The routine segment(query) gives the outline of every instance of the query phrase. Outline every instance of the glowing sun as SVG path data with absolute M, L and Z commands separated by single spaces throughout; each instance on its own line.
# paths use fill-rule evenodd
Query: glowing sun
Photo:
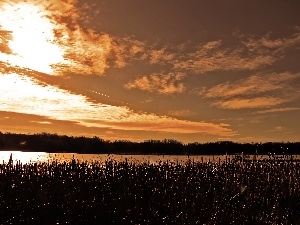
M 64 53 L 63 49 L 57 44 L 56 44 L 54 32 L 54 27 L 47 15 L 46 11 L 40 7 L 26 3 L 20 3 L 13 5 L 3 5 L 0 9 L 0 28 L 11 32 L 12 36 L 12 40 L 9 40 L 9 47 L 13 54 L 4 54 L 0 52 L 0 60 L 3 60 L 13 65 L 19 66 L 46 73 L 53 74 L 53 68 L 50 66 L 59 63 L 64 63 L 65 61 L 63 57 Z

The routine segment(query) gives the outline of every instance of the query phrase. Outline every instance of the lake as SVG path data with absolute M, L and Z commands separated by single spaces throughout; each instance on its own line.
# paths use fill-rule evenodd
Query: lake
M 11 153 L 12 155 L 13 162 L 17 162 L 19 161 L 24 164 L 24 163 L 37 162 L 49 162 L 56 161 L 61 162 L 65 161 L 70 162 L 73 158 L 80 162 L 96 162 L 94 161 L 103 162 L 109 160 L 123 161 L 127 159 L 127 160 L 135 162 L 140 162 L 158 163 L 159 161 L 178 162 L 183 163 L 189 160 L 193 160 L 196 162 L 206 162 L 210 161 L 213 162 L 226 161 L 226 156 L 224 155 L 214 155 L 216 156 L 208 155 L 195 155 L 191 156 L 183 155 L 134 155 L 104 154 L 88 154 L 66 153 L 57 153 L 35 152 L 11 151 L 0 151 L 0 163 L 8 163 Z M 265 159 L 270 158 L 266 155 L 260 155 L 255 157 L 258 159 Z M 227 159 L 231 159 L 235 156 L 231 155 L 227 155 Z M 300 159 L 300 155 L 295 155 L 293 159 Z M 256 156 L 250 155 L 247 159 L 252 159 Z
M 60 162 L 67 161 L 71 161 L 73 158 L 81 162 L 96 162 L 94 161 L 103 162 L 109 160 L 123 161 L 127 159 L 127 160 L 135 162 L 145 162 L 156 163 L 160 161 L 179 162 L 183 163 L 190 159 L 196 161 L 214 161 L 225 160 L 227 156 L 198 156 L 176 155 L 131 155 L 109 154 L 89 154 L 67 153 L 57 153 L 35 152 L 11 151 L 0 151 L 0 163 L 8 162 L 11 154 L 12 154 L 12 158 L 14 162 L 19 161 L 23 163 L 36 162 L 47 162 L 56 161 Z

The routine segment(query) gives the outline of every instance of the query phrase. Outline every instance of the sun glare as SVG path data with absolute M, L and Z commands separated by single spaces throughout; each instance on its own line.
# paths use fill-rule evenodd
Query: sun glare
M 46 17 L 46 12 L 37 6 L 23 3 L 12 5 L 4 5 L 0 10 L 0 28 L 6 30 L 11 31 L 13 38 L 9 42 L 9 46 L 13 53 L 14 54 L 6 54 L 4 58 L 2 53 L 1 59 L 13 65 L 29 68 L 41 72 L 52 74 L 54 72 L 51 65 L 64 62 L 64 51 L 55 43 L 54 28 L 49 18 Z

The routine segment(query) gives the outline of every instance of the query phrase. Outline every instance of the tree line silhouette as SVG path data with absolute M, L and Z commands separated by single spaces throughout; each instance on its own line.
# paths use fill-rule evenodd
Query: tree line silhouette
M 142 142 L 133 142 L 126 140 L 122 140 L 110 141 L 102 139 L 96 136 L 94 137 L 86 137 L 82 136 L 78 137 L 46 133 L 26 134 L 4 133 L 0 132 L 0 150 L 42 151 L 52 153 L 66 152 L 73 153 L 113 154 L 154 154 L 177 155 L 219 155 L 244 153 L 245 154 L 253 154 L 265 155 L 270 153 L 281 154 L 300 154 L 300 142 L 276 142 L 254 143 L 240 143 L 229 141 L 212 142 L 202 143 L 197 142 L 185 144 L 179 141 L 171 139 L 157 140 L 146 140 Z

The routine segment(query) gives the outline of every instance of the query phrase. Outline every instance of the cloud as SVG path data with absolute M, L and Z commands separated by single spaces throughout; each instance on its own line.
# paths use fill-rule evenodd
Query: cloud
M 149 59 L 150 64 L 165 64 L 169 61 L 173 59 L 175 57 L 175 53 L 166 52 L 166 48 L 161 48 L 163 49 L 151 50 L 148 51 Z
M 159 74 L 145 75 L 141 76 L 134 80 L 125 84 L 125 88 L 130 89 L 136 88 L 145 91 L 152 92 L 156 92 L 162 94 L 167 94 L 165 95 L 172 94 L 181 93 L 183 92 L 185 88 L 181 80 L 184 78 L 185 74 L 181 73 L 175 73 L 171 72 L 167 74 Z
M 220 100 L 213 103 L 211 104 L 214 106 L 216 106 L 220 108 L 230 109 L 234 109 L 253 108 L 263 108 L 275 106 L 283 103 L 287 101 L 279 98 L 267 97 L 255 97 L 253 98 L 246 98 L 242 99 L 240 98 L 236 98 L 228 100 Z
M 143 61 L 147 62 L 151 65 L 159 64 L 161 67 L 165 66 L 167 72 L 170 68 L 175 72 L 168 73 L 164 75 L 159 73 L 154 73 L 150 75 L 142 75 L 124 85 L 125 88 L 130 89 L 136 88 L 145 91 L 162 94 L 167 94 L 182 93 L 185 89 L 185 84 L 180 80 L 188 74 L 202 74 L 206 72 L 217 71 L 232 71 L 255 70 L 272 64 L 281 58 L 287 49 L 300 43 L 300 33 L 295 32 L 290 38 L 271 39 L 269 35 L 265 35 L 259 38 L 252 36 L 239 36 L 237 44 L 229 47 L 221 40 L 205 42 L 198 46 L 195 52 L 194 48 L 189 47 L 188 43 L 177 48 L 166 46 L 159 48 L 155 45 L 150 45 L 147 43 L 129 38 L 122 38 L 114 39 L 112 47 L 113 54 L 110 55 L 111 64 L 120 68 L 125 66 L 134 61 Z M 271 78 L 268 83 L 264 83 L 264 77 L 258 77 L 254 76 L 248 81 L 249 85 L 236 86 L 230 90 L 219 91 L 221 95 L 226 94 L 227 97 L 234 96 L 240 93 L 251 92 L 256 94 L 271 91 L 278 89 L 282 90 L 288 86 L 283 87 L 278 84 L 290 78 L 289 74 L 282 73 L 274 76 L 274 82 Z M 259 103 L 264 99 L 258 99 L 250 100 L 249 108 L 257 106 L 264 107 L 269 105 Z M 219 96 L 208 96 L 211 94 L 218 94 L 218 91 L 211 90 L 206 97 L 214 98 Z M 281 104 L 282 98 L 275 98 L 275 104 Z M 230 105 L 232 103 L 223 104 L 214 103 L 221 106 Z M 226 89 L 226 86 L 218 86 L 215 88 L 222 88 Z M 260 83 L 260 87 L 256 87 L 257 83 Z M 264 96 L 267 101 L 268 96 Z M 180 74 L 179 78 L 176 74 Z
M 175 48 L 166 47 L 153 49 L 145 48 L 144 59 L 148 61 L 151 64 L 157 64 L 171 66 L 173 71 L 181 72 L 191 74 L 201 74 L 213 71 L 250 71 L 269 66 L 273 64 L 284 57 L 285 52 L 292 47 L 297 46 L 300 42 L 300 32 L 297 31 L 289 37 L 280 38 L 276 39 L 272 39 L 269 34 L 260 37 L 256 37 L 252 35 L 236 35 L 235 43 L 228 45 L 225 41 L 219 40 L 204 42 L 195 47 L 194 45 L 190 46 L 191 42 Z
M 33 18 L 32 21 L 42 20 L 41 24 L 37 24 L 37 30 L 48 29 L 43 32 L 48 34 L 43 40 L 44 44 L 51 45 L 51 49 L 57 49 L 52 53 L 56 56 L 51 60 L 42 61 L 49 64 L 47 70 L 34 66 L 37 59 L 41 60 L 47 58 L 50 54 L 40 54 L 39 50 L 29 56 L 26 52 L 27 60 L 22 64 L 16 65 L 24 67 L 47 73 L 52 70 L 54 75 L 61 74 L 61 75 L 73 73 L 88 75 L 105 75 L 106 70 L 111 67 L 123 68 L 132 62 L 142 61 L 152 65 L 158 64 L 172 69 L 173 73 L 197 74 L 201 74 L 212 71 L 230 71 L 253 70 L 271 65 L 282 57 L 286 50 L 300 43 L 300 32 L 297 30 L 294 34 L 289 37 L 273 39 L 268 35 L 257 37 L 249 35 L 235 35 L 237 43 L 229 46 L 224 41 L 220 40 L 209 41 L 199 44 L 196 48 L 188 43 L 180 45 L 179 47 L 161 46 L 161 43 L 148 43 L 143 40 L 137 40 L 133 37 L 116 37 L 102 32 L 98 32 L 91 28 L 91 16 L 89 13 L 94 5 L 81 4 L 78 0 L 59 1 L 53 0 L 28 0 L 24 1 L 16 0 L 5 0 L 0 3 L 0 10 L 11 7 L 13 9 L 11 13 L 5 14 L 1 13 L 0 23 L 7 19 L 3 15 L 9 15 Z M 25 13 L 20 15 L 21 9 L 24 5 L 35 7 L 28 11 L 33 13 Z M 3 40 L 0 49 L 5 52 L 3 45 Z M 33 46 L 30 41 L 27 46 Z M 26 39 L 30 40 L 36 37 Z
M 113 129 L 132 130 L 157 131 L 162 132 L 166 132 L 180 134 L 193 134 L 199 133 L 204 134 L 208 134 L 220 136 L 224 136 L 228 137 L 237 135 L 238 134 L 230 129 L 228 124 L 216 124 L 204 122 L 194 122 L 186 120 L 180 120 L 165 116 L 159 116 L 152 114 L 134 114 L 125 119 L 123 118 L 117 121 L 110 121 L 98 120 L 92 121 L 84 120 L 82 124 L 86 126 L 103 127 L 108 127 Z
M 266 131 L 267 132 L 275 132 L 288 133 L 286 134 L 292 133 L 292 131 L 285 127 L 281 126 L 277 126 L 271 129 Z
M 147 60 L 151 64 L 155 64 L 172 58 L 173 54 L 167 53 L 165 48 L 157 49 L 143 41 L 137 40 L 131 37 L 117 37 L 101 32 L 97 32 L 93 29 L 88 24 L 91 19 L 87 12 L 92 6 L 85 4 L 80 8 L 77 0 L 60 1 L 52 0 L 47 1 L 39 0 L 16 1 L 6 0 L 0 3 L 0 26 L 5 26 L 5 30 L 1 30 L 0 49 L 2 53 L 7 53 L 0 57 L 0 61 L 11 62 L 16 66 L 27 68 L 54 75 L 76 74 L 91 75 L 104 75 L 107 69 L 111 67 L 121 68 L 133 61 Z M 8 56 L 9 51 L 8 44 L 19 47 L 13 50 L 14 55 Z M 6 36 L 9 31 L 13 34 L 10 40 L 4 39 L 4 31 Z M 30 21 L 35 21 L 34 26 L 30 26 Z M 41 48 L 32 48 L 38 44 Z
M 250 76 L 246 78 L 238 80 L 234 82 L 230 82 L 222 83 L 213 87 L 209 89 L 203 89 L 197 92 L 199 95 L 205 98 L 216 99 L 212 105 L 222 108 L 234 109 L 249 108 L 265 108 L 279 105 L 283 103 L 292 101 L 299 98 L 300 94 L 299 90 L 292 85 L 292 82 L 300 77 L 300 73 L 294 73 L 284 72 L 282 73 L 258 74 Z
M 195 113 L 187 109 L 182 109 L 184 110 L 173 110 L 168 112 L 167 114 L 173 117 L 179 117 L 186 116 L 184 117 L 189 116 Z
M 9 42 L 12 38 L 11 32 L 10 32 L 6 30 L 1 30 L 1 25 L 0 28 L 0 52 L 7 54 L 11 54 L 12 52 L 9 46 Z
M 110 53 L 111 43 L 111 38 L 107 35 L 98 35 L 93 33 L 93 31 L 89 31 L 88 33 L 83 32 L 79 27 L 78 29 L 71 33 L 70 32 L 69 38 L 64 46 L 65 52 L 66 52 L 64 56 L 70 62 L 67 64 L 58 64 L 54 67 L 58 70 L 61 69 L 62 72 L 67 73 L 73 73 L 87 75 L 91 75 L 93 74 L 98 75 L 102 75 L 108 67 L 107 60 Z
M 271 130 L 269 131 L 274 131 L 279 132 L 287 130 L 286 129 L 286 128 L 281 126 L 277 126 L 275 127 Z
M 259 114 L 268 113 L 280 112 L 291 111 L 300 110 L 300 108 L 298 107 L 287 107 L 285 108 L 277 108 L 265 110 L 261 110 L 261 111 L 254 112 L 254 114 L 259 113 Z
M 248 37 L 240 37 L 238 44 L 228 47 L 224 42 L 220 40 L 208 42 L 198 46 L 197 50 L 186 55 L 177 58 L 174 63 L 174 68 L 178 70 L 190 71 L 196 73 L 202 74 L 206 72 L 215 71 L 232 71 L 253 70 L 271 65 L 282 57 L 285 50 L 300 43 L 300 33 L 294 33 L 291 38 L 271 39 L 268 34 L 260 38 L 256 38 L 252 36 Z
M 40 4 L 44 5 L 49 17 L 54 25 L 53 33 L 55 33 L 56 43 L 64 50 L 64 58 L 69 63 L 59 63 L 53 66 L 56 71 L 64 74 L 73 73 L 88 75 L 94 74 L 98 75 L 102 75 L 109 66 L 107 61 L 112 49 L 113 41 L 111 36 L 107 34 L 100 34 L 91 29 L 85 29 L 81 26 L 81 22 L 85 23 L 89 20 L 88 15 L 84 14 L 84 11 L 79 9 L 77 0 L 59 1 L 51 0 L 53 1 L 41 1 Z
M 269 34 L 261 37 L 250 36 L 252 35 L 238 37 L 237 43 L 232 46 L 228 46 L 224 41 L 220 40 L 206 42 L 199 44 L 195 51 L 194 45 L 191 49 L 188 45 L 179 48 L 167 46 L 160 47 L 156 44 L 150 44 L 144 41 L 136 40 L 132 37 L 116 37 L 106 34 L 98 34 L 93 30 L 84 30 L 79 26 L 79 22 L 78 16 L 80 12 L 75 11 L 69 15 L 74 22 L 71 30 L 75 35 L 71 37 L 69 27 L 63 27 L 57 30 L 65 31 L 64 37 L 70 37 L 66 44 L 61 44 L 65 46 L 67 50 L 66 58 L 72 62 L 68 68 L 75 66 L 79 67 L 80 72 L 86 74 L 97 74 L 102 75 L 110 66 L 120 68 L 124 67 L 134 61 L 144 61 L 152 65 L 158 64 L 169 68 L 178 73 L 188 73 L 201 74 L 212 71 L 230 71 L 253 70 L 271 65 L 282 58 L 284 51 L 300 42 L 300 33 L 294 33 L 291 37 L 287 38 L 272 39 Z M 60 14 L 55 17 L 60 17 Z
M 73 73 L 88 75 L 92 74 L 101 75 L 109 68 L 109 59 L 115 54 L 118 59 L 114 64 L 118 66 L 122 65 L 120 55 L 116 49 L 122 49 L 124 45 L 117 46 L 117 38 L 104 33 L 98 33 L 91 29 L 85 28 L 81 25 L 89 20 L 88 15 L 84 14 L 83 10 L 79 8 L 77 0 L 60 1 L 52 0 L 46 1 L 38 0 L 16 1 L 6 0 L 0 3 L 0 26 L 4 27 L 4 31 L 1 31 L 0 53 L 5 53 L 0 56 L 0 60 L 4 62 L 8 62 L 13 65 L 38 71 L 54 75 L 61 75 Z M 134 41 L 127 42 L 128 48 L 132 47 L 130 51 L 136 53 L 137 49 L 132 46 Z M 12 39 L 8 40 L 4 39 L 4 32 L 11 32 Z M 12 46 L 12 52 L 9 52 L 7 46 Z M 8 53 L 14 53 L 9 55 Z
M 270 92 L 286 91 L 293 88 L 289 85 L 295 79 L 300 77 L 300 73 L 294 73 L 296 74 L 286 72 L 282 73 L 278 73 L 262 74 L 253 75 L 243 79 L 241 79 L 235 82 L 228 82 L 214 86 L 214 87 L 206 91 L 205 96 L 210 98 L 225 97 L 231 97 L 243 95 L 252 95 L 266 93 Z
M 113 37 L 112 42 L 111 51 L 108 59 L 109 63 L 110 64 L 115 67 L 120 68 L 124 67 L 134 60 L 141 60 L 145 59 L 144 51 L 145 52 L 147 47 L 145 42 L 133 39 L 134 38 L 126 37 Z
M 41 86 L 35 79 L 22 75 L 13 73 L 9 74 L 4 74 L 0 75 L 0 82 L 1 86 L 0 91 L 0 102 L 1 110 L 5 111 L 42 116 L 57 120 L 66 121 L 72 121 L 86 127 L 91 127 L 106 128 L 120 130 L 134 130 L 155 131 L 177 133 L 195 133 L 210 134 L 220 136 L 233 136 L 237 134 L 230 129 L 228 124 L 216 124 L 204 122 L 197 122 L 184 120 L 180 120 L 166 116 L 159 116 L 154 114 L 144 113 L 136 113 L 126 107 L 115 106 L 104 104 L 94 103 L 84 96 L 72 94 L 66 91 L 50 85 Z
M 41 124 L 51 124 L 51 122 L 49 121 L 29 121 L 29 122 Z

